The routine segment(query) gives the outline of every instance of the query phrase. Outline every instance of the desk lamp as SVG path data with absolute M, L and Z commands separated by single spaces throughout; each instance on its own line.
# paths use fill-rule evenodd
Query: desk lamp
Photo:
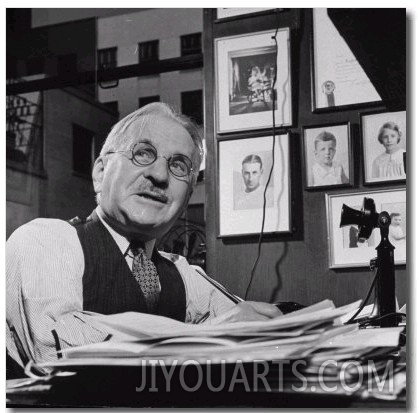
M 375 295 L 374 308 L 371 316 L 369 316 L 370 324 L 381 327 L 393 327 L 398 325 L 398 317 L 396 313 L 395 283 L 394 252 L 395 247 L 391 244 L 388 238 L 389 228 L 391 221 L 389 213 L 385 211 L 377 213 L 374 201 L 373 199 L 365 197 L 361 211 L 353 209 L 344 204 L 342 206 L 340 227 L 351 225 L 358 225 L 358 239 L 365 242 L 371 235 L 374 228 L 379 228 L 381 235 L 381 241 L 377 248 L 377 257 L 370 261 L 370 266 L 371 270 L 376 269 L 377 273 L 375 279 Z

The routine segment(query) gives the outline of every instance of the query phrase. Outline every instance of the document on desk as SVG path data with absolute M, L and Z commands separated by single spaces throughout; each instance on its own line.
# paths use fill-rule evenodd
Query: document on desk
M 339 335 L 357 330 L 357 325 L 341 326 L 340 317 L 359 306 L 358 302 L 337 309 L 329 299 L 301 310 L 264 321 L 193 325 L 187 324 L 163 317 L 137 313 L 126 313 L 94 318 L 101 329 L 105 328 L 117 337 L 109 341 L 62 350 L 63 359 L 52 364 L 95 364 L 108 364 L 135 365 L 141 360 L 159 357 L 169 361 L 174 359 L 178 360 L 192 358 L 198 361 L 223 360 L 227 362 L 242 361 L 283 359 L 289 357 L 297 358 L 305 355 L 319 344 Z M 124 339 L 118 340 L 118 335 Z

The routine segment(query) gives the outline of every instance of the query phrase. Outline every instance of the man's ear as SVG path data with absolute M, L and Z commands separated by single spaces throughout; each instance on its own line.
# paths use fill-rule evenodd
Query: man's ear
M 98 194 L 102 192 L 102 185 L 104 174 L 105 167 L 105 163 L 106 163 L 103 157 L 99 156 L 96 160 L 93 167 L 92 174 L 94 190 L 96 194 Z

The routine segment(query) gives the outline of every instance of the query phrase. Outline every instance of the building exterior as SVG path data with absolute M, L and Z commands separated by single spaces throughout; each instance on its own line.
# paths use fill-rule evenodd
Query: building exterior
M 201 53 L 201 37 L 203 21 L 203 9 L 171 9 L 147 9 L 120 15 L 98 18 L 97 27 L 98 63 L 121 66 L 179 57 L 186 54 Z M 103 103 L 107 103 L 117 108 L 121 117 L 133 111 L 141 105 L 157 100 L 168 103 L 180 110 L 191 107 L 198 107 L 201 114 L 199 120 L 202 124 L 202 92 L 203 82 L 202 69 L 193 69 L 119 80 L 118 86 L 108 89 L 98 88 L 98 100 Z M 193 109 L 185 111 L 192 113 Z
M 47 90 L 9 97 L 8 114 L 11 129 L 8 134 L 7 185 L 7 237 L 19 226 L 37 217 L 50 217 L 68 219 L 78 214 L 88 214 L 95 205 L 94 195 L 90 175 L 92 163 L 111 125 L 129 113 L 152 101 L 166 102 L 195 119 L 199 125 L 203 125 L 203 76 L 200 68 L 138 76 L 102 83 L 80 85 L 76 87 Z M 8 13 L 7 58 L 9 80 L 21 81 L 23 77 L 31 79 L 35 76 L 70 78 L 74 73 L 154 62 L 202 53 L 203 9 L 12 9 Z M 38 147 L 31 149 L 31 157 L 26 157 L 14 129 L 20 122 L 14 123 L 13 116 L 22 117 L 17 108 L 22 100 L 24 106 L 37 107 L 37 117 L 29 119 L 33 124 L 26 133 L 26 141 Z M 199 182 L 192 196 L 191 206 L 179 222 L 180 227 L 192 222 L 202 227 L 204 223 L 204 182 Z
M 29 102 L 37 102 L 37 122 L 28 123 L 28 132 L 14 133 L 14 140 L 8 137 L 8 147 L 6 185 L 6 233 L 7 237 L 19 226 L 35 218 L 42 217 L 53 217 L 67 220 L 77 215 L 88 215 L 95 206 L 95 200 L 91 177 L 91 170 L 94 160 L 109 129 L 117 120 L 115 113 L 97 102 L 88 94 L 74 88 L 58 89 L 22 95 Z M 26 145 L 17 145 L 18 137 L 27 135 L 29 144 L 31 139 L 41 137 L 40 143 L 25 154 Z M 27 116 L 20 116 L 21 121 L 30 120 Z

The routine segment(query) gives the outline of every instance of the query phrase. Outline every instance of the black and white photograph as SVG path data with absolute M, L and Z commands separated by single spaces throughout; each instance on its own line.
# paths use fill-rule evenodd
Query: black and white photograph
M 229 77 L 229 115 L 235 115 L 250 113 L 268 111 L 272 111 L 275 91 L 273 87 L 275 66 L 275 48 L 272 46 L 265 48 L 259 48 L 229 53 L 230 68 L 231 74 Z M 275 111 L 278 105 L 275 101 Z
M 381 241 L 380 229 L 377 224 L 372 230 L 369 238 L 360 237 L 360 226 L 355 224 L 341 226 L 343 204 L 356 211 L 362 211 L 365 196 L 373 199 L 377 213 L 384 211 L 389 214 L 388 239 L 395 248 L 394 253 L 394 260 L 396 265 L 404 265 L 406 261 L 406 189 L 387 189 L 387 190 L 366 192 L 331 194 L 326 194 L 326 212 L 328 221 L 329 251 L 329 264 L 331 268 L 360 267 L 370 265 L 370 260 L 377 256 L 377 247 Z
M 280 135 L 275 137 L 274 158 L 272 154 L 272 137 L 266 136 L 253 138 L 225 140 L 219 142 L 219 222 L 220 236 L 233 236 L 257 234 L 260 229 L 265 206 L 266 219 L 265 226 L 265 232 L 286 232 L 290 230 L 290 206 L 289 135 Z M 268 182 L 273 160 L 275 165 L 269 182 Z
M 27 6 L 5 0 L 5 104 L 4 198 L 5 243 L 3 287 L 5 331 L 3 368 L 6 409 L 109 408 L 119 412 L 129 409 L 227 410 L 268 409 L 319 410 L 406 410 L 415 394 L 409 382 L 412 362 L 412 312 L 413 249 L 415 204 L 405 171 L 414 164 L 413 144 L 415 116 L 406 109 L 415 106 L 412 92 L 416 73 L 412 70 L 416 16 L 411 8 L 350 8 L 263 7 L 142 7 L 89 7 Z
M 349 186 L 352 175 L 352 156 L 351 151 L 350 128 L 349 123 L 335 125 L 324 125 L 317 127 L 303 127 L 304 145 L 304 155 L 306 171 L 306 188 L 310 189 L 322 187 L 330 187 Z
M 390 112 L 361 115 L 361 122 L 363 149 L 363 161 L 365 183 L 374 183 L 383 182 L 402 181 L 406 179 L 406 144 L 407 140 L 406 131 L 406 111 L 400 111 L 398 112 Z
M 290 45 L 290 33 L 288 28 L 280 28 L 274 42 L 273 38 L 274 32 L 260 32 L 215 39 L 215 50 L 216 56 L 215 63 L 216 85 L 217 128 L 220 133 L 269 127 L 272 122 L 272 112 L 275 111 L 276 123 L 279 127 L 292 124 L 291 62 Z
M 272 162 L 272 157 L 270 151 L 265 152 L 251 153 L 245 156 L 241 161 L 241 168 L 238 168 L 239 162 L 236 163 L 236 169 L 233 173 L 234 210 L 253 209 L 259 209 L 263 207 L 264 201 L 267 208 L 273 208 L 273 190 L 275 177 L 273 175 L 268 183 L 269 170 L 271 170 Z M 265 186 L 268 185 L 266 192 L 266 202 L 264 199 Z

